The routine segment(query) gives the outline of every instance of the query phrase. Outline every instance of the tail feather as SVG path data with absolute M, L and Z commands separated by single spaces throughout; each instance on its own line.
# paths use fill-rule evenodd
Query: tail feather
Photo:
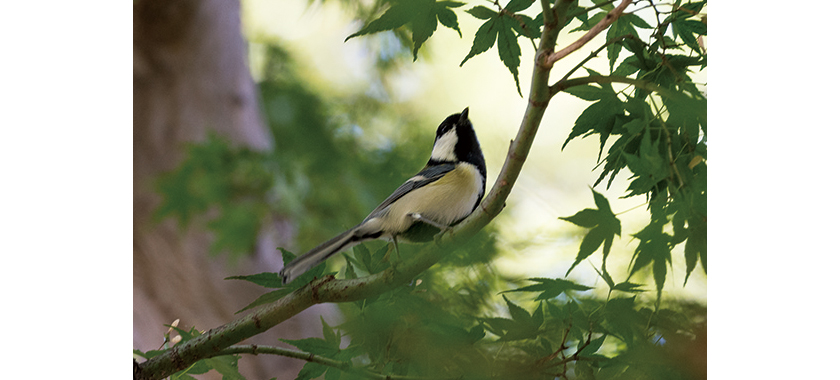
M 360 238 L 355 235 L 357 228 L 353 228 L 325 242 L 293 260 L 280 271 L 280 275 L 284 284 L 288 283 L 326 260 L 336 253 L 356 245 L 367 239 Z

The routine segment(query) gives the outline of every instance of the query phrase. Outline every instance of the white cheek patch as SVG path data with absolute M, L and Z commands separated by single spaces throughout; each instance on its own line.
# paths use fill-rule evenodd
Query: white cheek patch
M 455 127 L 448 131 L 438 138 L 435 143 L 431 155 L 431 159 L 437 161 L 458 161 L 454 151 L 458 138 Z

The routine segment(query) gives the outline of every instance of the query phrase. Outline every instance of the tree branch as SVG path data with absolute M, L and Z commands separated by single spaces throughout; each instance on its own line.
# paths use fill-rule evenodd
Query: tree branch
M 355 366 L 350 362 L 340 361 L 298 350 L 266 345 L 233 345 L 210 356 L 218 356 L 238 354 L 251 354 L 253 355 L 266 354 L 276 355 L 293 358 L 315 363 L 322 365 L 339 369 L 343 371 L 371 379 L 389 380 L 428 380 L 432 379 L 428 377 L 395 375 L 386 375 L 363 368 Z
M 550 67 L 556 62 L 580 48 L 593 39 L 597 35 L 604 30 L 622 15 L 622 13 L 630 4 L 633 0 L 623 0 L 617 7 L 612 10 L 583 36 L 565 48 L 546 57 L 541 66 Z
M 565 81 L 576 71 L 584 65 L 590 60 L 594 58 L 604 49 L 615 43 L 621 41 L 626 38 L 639 39 L 631 34 L 626 34 L 621 36 L 616 37 L 608 41 L 603 45 L 594 51 L 569 71 L 557 83 Z
M 494 215 L 486 218 L 470 218 L 475 221 L 467 228 L 461 223 L 435 241 L 438 244 L 430 244 L 417 254 L 405 260 L 393 263 L 391 268 L 373 275 L 360 278 L 339 280 L 332 276 L 317 279 L 272 303 L 258 307 L 248 314 L 227 324 L 210 330 L 201 335 L 148 360 L 139 365 L 139 379 L 161 379 L 185 368 L 197 361 L 213 355 L 222 350 L 243 340 L 263 332 L 314 305 L 319 303 L 356 301 L 383 293 L 401 284 L 405 284 L 443 258 L 448 252 L 464 243 L 491 220 Z M 504 198 L 497 202 L 504 203 Z

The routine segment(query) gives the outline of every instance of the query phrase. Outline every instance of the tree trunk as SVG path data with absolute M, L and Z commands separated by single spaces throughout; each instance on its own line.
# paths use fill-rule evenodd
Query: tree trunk
M 144 351 L 160 347 L 167 324 L 180 318 L 180 327 L 207 330 L 232 320 L 235 312 L 254 300 L 263 290 L 249 283 L 223 280 L 227 276 L 280 270 L 282 260 L 275 248 L 288 238 L 288 229 L 274 226 L 271 231 L 262 231 L 256 254 L 231 266 L 223 255 L 211 259 L 208 253 L 211 235 L 193 225 L 182 230 L 172 219 L 155 224 L 151 217 L 160 200 L 154 189 L 154 180 L 161 173 L 175 168 L 183 158 L 183 143 L 203 140 L 210 130 L 237 143 L 256 149 L 271 149 L 269 135 L 260 115 L 255 87 L 247 66 L 246 45 L 241 34 L 240 7 L 238 0 L 137 0 L 134 6 L 134 90 L 134 147 L 133 305 L 134 347 Z M 261 356 L 257 358 L 245 356 L 240 362 L 240 370 L 248 379 L 293 378 L 304 362 L 285 358 Z M 320 321 L 312 327 L 306 327 L 318 311 L 310 310 L 282 327 L 247 342 L 276 345 L 279 336 L 292 339 L 320 335 Z

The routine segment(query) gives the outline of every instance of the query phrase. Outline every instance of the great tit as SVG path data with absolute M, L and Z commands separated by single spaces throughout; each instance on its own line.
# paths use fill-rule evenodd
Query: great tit
M 486 181 L 486 166 L 479 142 L 468 116 L 468 108 L 447 118 L 438 126 L 430 158 L 423 169 L 400 186 L 376 208 L 358 225 L 325 242 L 295 259 L 283 268 L 280 273 L 283 283 L 287 283 L 324 261 L 336 253 L 366 241 L 376 239 L 392 240 L 398 253 L 397 238 L 411 242 L 429 241 L 437 231 L 446 229 L 467 217 L 479 204 L 484 194 Z

